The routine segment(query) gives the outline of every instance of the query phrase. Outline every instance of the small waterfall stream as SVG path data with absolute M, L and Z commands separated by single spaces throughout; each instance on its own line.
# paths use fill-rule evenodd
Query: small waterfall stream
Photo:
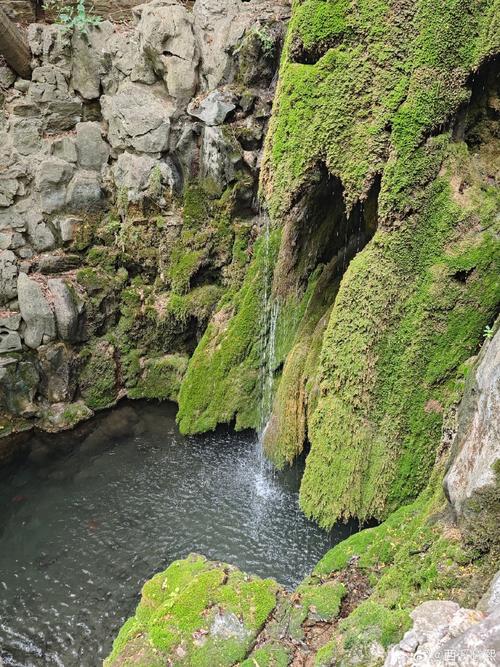
M 260 392 L 259 421 L 255 448 L 258 464 L 255 489 L 257 498 L 270 497 L 278 492 L 274 479 L 274 468 L 271 462 L 265 456 L 263 445 L 264 436 L 272 410 L 275 362 L 276 334 L 279 311 L 279 302 L 272 296 L 273 264 L 271 254 L 271 224 L 269 216 L 261 210 L 261 218 L 263 226 L 264 257 L 262 311 L 260 328 L 261 332 L 260 343 Z

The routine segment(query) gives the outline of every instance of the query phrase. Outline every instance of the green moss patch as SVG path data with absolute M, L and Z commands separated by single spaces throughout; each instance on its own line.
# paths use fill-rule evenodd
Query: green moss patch
M 122 628 L 114 644 L 112 653 L 105 662 L 105 667 L 121 665 L 158 664 L 185 665 L 191 667 L 229 667 L 243 660 L 261 628 L 276 604 L 276 598 L 279 588 L 275 581 L 252 578 L 227 565 L 211 562 L 200 556 L 193 555 L 182 561 L 176 561 L 164 572 L 157 575 L 147 582 L 143 588 L 141 601 L 134 616 Z M 143 662 L 143 654 L 150 655 L 151 663 Z

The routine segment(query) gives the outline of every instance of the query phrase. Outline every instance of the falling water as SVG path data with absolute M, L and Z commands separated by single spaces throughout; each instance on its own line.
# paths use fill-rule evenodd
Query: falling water
M 261 211 L 261 218 L 264 224 L 263 236 L 264 250 L 263 290 L 261 324 L 260 379 L 260 393 L 259 420 L 256 444 L 256 454 L 259 463 L 255 485 L 257 497 L 268 497 L 278 491 L 273 481 L 274 477 L 274 471 L 272 465 L 265 455 L 263 445 L 264 437 L 272 409 L 275 360 L 276 332 L 279 309 L 278 301 L 272 298 L 272 282 L 273 266 L 271 254 L 271 233 L 269 216 Z

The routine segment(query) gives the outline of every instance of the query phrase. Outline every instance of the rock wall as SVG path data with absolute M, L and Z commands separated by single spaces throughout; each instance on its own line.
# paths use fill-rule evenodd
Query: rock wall
M 260 224 L 256 197 L 260 152 L 273 94 L 273 85 L 288 7 L 283 3 L 199 0 L 190 8 L 173 0 L 155 0 L 134 10 L 135 25 L 118 27 L 107 20 L 86 35 L 72 34 L 53 25 L 33 24 L 27 29 L 34 62 L 31 81 L 17 79 L 5 65 L 0 68 L 1 134 L 0 215 L 0 397 L 3 435 L 36 425 L 49 431 L 70 426 L 98 409 L 112 405 L 122 396 L 175 399 L 188 359 L 203 332 L 216 303 L 241 281 Z

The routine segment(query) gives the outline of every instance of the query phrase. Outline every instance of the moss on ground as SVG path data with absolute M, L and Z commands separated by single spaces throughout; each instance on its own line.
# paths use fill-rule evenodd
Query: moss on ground
M 474 607 L 495 570 L 495 554 L 484 556 L 476 548 L 465 545 L 459 531 L 447 519 L 445 498 L 442 489 L 443 465 L 438 463 L 427 488 L 416 501 L 392 513 L 387 520 L 377 527 L 364 530 L 348 538 L 326 553 L 314 570 L 313 576 L 328 578 L 342 571 L 354 560 L 356 566 L 369 577 L 373 589 L 371 595 L 339 623 L 332 646 L 325 648 L 324 653 L 334 649 L 337 660 L 346 654 L 362 655 L 373 642 L 378 642 L 385 648 L 398 641 L 411 624 L 409 612 L 423 601 L 431 599 L 450 599 L 466 607 Z
M 144 585 L 141 600 L 134 616 L 125 623 L 114 643 L 112 653 L 104 662 L 105 667 L 115 667 L 119 665 L 155 664 L 188 665 L 192 667 L 228 667 L 244 660 L 257 635 L 275 606 L 279 586 L 272 580 L 262 580 L 253 578 L 228 565 L 211 562 L 200 556 L 193 555 L 184 560 L 175 562 Z M 142 662 L 144 654 L 150 662 Z

